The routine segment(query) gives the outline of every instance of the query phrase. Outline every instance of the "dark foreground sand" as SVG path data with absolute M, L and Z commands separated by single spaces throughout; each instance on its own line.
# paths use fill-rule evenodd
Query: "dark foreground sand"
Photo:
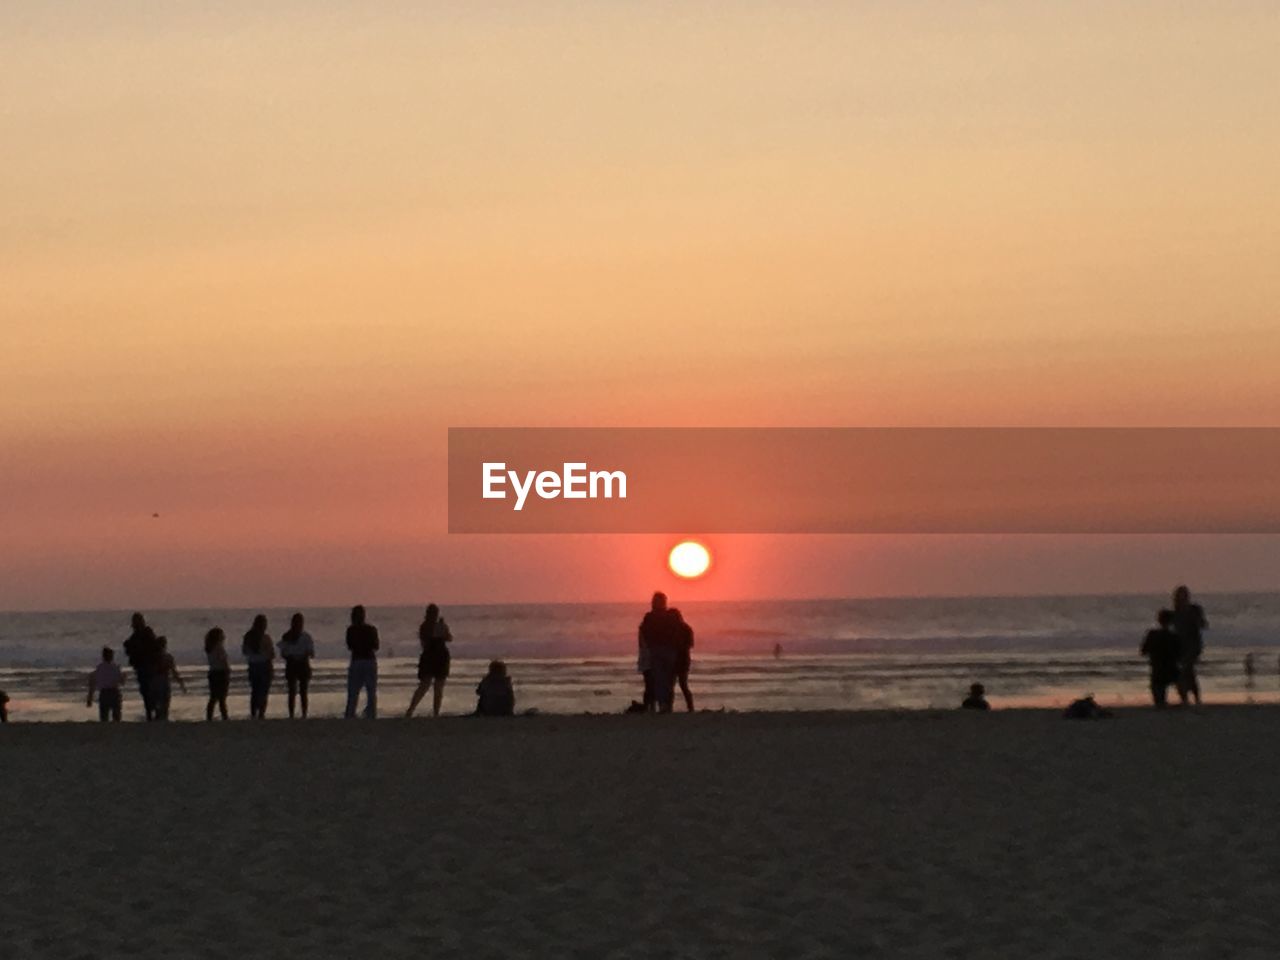
M 0 954 L 6 957 L 682 957 L 1274 957 L 1280 954 L 1280 709 L 1239 707 L 1184 714 L 1124 713 L 1109 722 L 1067 722 L 1050 713 L 737 715 L 287 723 L 170 726 L 16 725 L 0 728 L 3 846 L 0 874 Z

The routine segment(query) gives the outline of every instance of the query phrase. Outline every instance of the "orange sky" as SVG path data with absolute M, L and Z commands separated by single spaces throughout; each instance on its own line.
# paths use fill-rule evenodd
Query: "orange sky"
M 1280 13 L 1273 4 L 883 4 L 391 4 L 169 5 L 155 9 L 19 2 L 0 7 L 0 608 L 509 598 L 590 599 L 644 594 L 660 570 L 662 538 L 453 539 L 444 536 L 444 432 L 449 425 L 1280 424 L 1280 273 Z M 1270 540 L 1150 542 L 731 538 L 705 595 L 785 595 L 1145 588 L 1182 574 L 1219 587 L 1271 585 L 1263 572 L 1280 554 Z

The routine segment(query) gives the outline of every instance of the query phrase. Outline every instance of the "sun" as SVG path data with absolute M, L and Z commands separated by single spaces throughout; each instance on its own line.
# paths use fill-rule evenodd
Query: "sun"
M 668 560 L 669 567 L 674 574 L 685 579 L 691 579 L 699 577 L 706 573 L 711 563 L 711 555 L 707 548 L 702 544 L 695 541 L 685 541 L 676 545 L 670 552 Z

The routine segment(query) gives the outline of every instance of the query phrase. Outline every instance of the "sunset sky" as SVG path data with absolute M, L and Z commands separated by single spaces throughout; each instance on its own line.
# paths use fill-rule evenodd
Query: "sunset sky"
M 445 534 L 446 428 L 469 425 L 1280 425 L 1280 7 L 1258 3 L 278 3 L 107 3 L 15 1 L 0 10 L 0 608 L 632 598 L 670 583 L 661 558 L 677 537 L 451 537 Z M 1274 588 L 1277 538 L 713 537 L 714 573 L 685 592 L 705 597 L 1161 590 L 1184 578 L 1203 588 Z

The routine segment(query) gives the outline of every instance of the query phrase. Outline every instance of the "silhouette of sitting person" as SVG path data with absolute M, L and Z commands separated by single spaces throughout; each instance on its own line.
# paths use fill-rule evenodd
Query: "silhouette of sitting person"
M 1111 712 L 1101 707 L 1096 701 L 1093 694 L 1088 694 L 1084 697 L 1073 701 L 1065 710 L 1063 716 L 1068 719 L 1103 719 L 1112 717 Z
M 475 714 L 481 716 L 510 716 L 514 714 L 515 698 L 512 682 L 508 675 L 505 663 L 501 660 L 495 660 L 490 663 L 488 672 L 478 685 L 476 689 L 478 700 Z
M 990 710 L 990 706 L 985 697 L 985 689 L 983 684 L 979 683 L 974 683 L 970 685 L 969 694 L 962 702 L 961 706 L 963 709 L 983 711 Z
M 1154 704 L 1158 708 L 1166 707 L 1169 686 L 1179 681 L 1179 664 L 1181 653 L 1180 640 L 1171 628 L 1174 618 L 1173 612 L 1163 608 L 1157 615 L 1157 628 L 1148 631 L 1140 647 L 1140 654 L 1148 659 L 1150 664 L 1150 688 Z

